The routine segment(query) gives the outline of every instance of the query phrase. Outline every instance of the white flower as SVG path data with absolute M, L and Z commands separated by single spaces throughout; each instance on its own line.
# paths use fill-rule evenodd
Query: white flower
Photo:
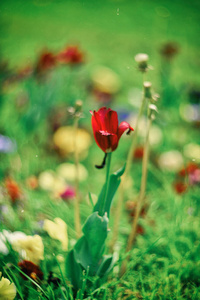
M 164 152 L 166 153 L 161 154 L 158 161 L 160 168 L 167 171 L 176 172 L 180 170 L 184 162 L 183 163 L 183 158 L 181 153 L 180 152 L 176 150 L 171 150 L 173 151 Z
M 135 56 L 135 60 L 137 63 L 141 63 L 146 62 L 148 61 L 149 57 L 148 55 L 143 53 L 140 53 Z
M 16 289 L 15 284 L 10 282 L 7 278 L 2 277 L 0 281 L 0 299 L 3 300 L 13 300 L 15 298 L 16 294 Z M 1 276 L 1 271 L 0 273 L 0 278 Z
M 26 237 L 26 234 L 22 232 L 18 231 L 14 232 L 6 231 L 8 230 L 2 230 L 4 231 L 0 232 L 0 253 L 4 253 L 2 254 L 6 255 L 10 252 L 9 251 L 6 245 L 7 242 L 11 244 L 11 245 L 16 241 L 17 241 Z
M 140 53 L 135 56 L 135 60 L 138 64 L 138 67 L 141 72 L 146 72 L 148 69 L 148 59 L 149 59 L 148 55 L 143 53 Z
M 33 236 L 26 236 L 26 237 L 22 239 L 18 239 L 18 240 L 13 242 L 13 249 L 18 252 L 22 257 L 22 258 L 30 261 L 38 265 L 40 261 L 44 259 L 44 246 L 42 240 L 42 239 L 39 235 L 35 235 Z
M 55 218 L 54 221 L 54 222 L 45 218 L 43 228 L 48 233 L 51 238 L 59 240 L 61 242 L 63 250 L 66 251 L 67 251 L 68 247 L 68 238 L 67 229 L 67 225 L 63 220 L 59 218 Z

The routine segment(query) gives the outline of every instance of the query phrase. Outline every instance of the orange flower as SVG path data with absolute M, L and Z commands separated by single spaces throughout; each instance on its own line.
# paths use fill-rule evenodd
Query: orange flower
M 13 204 L 14 203 L 16 202 L 16 201 L 20 199 L 22 194 L 20 189 L 17 183 L 13 180 L 9 178 L 8 177 L 5 181 L 5 186 L 7 190 L 9 196 Z

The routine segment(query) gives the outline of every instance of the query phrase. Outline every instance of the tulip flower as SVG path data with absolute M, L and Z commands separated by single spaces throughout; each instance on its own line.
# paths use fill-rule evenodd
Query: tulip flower
M 111 108 L 101 107 L 97 112 L 95 111 L 90 111 L 92 115 L 92 125 L 94 137 L 97 144 L 105 153 L 113 152 L 117 148 L 119 140 L 123 133 L 127 130 L 128 130 L 127 134 L 134 130 L 133 129 L 128 123 L 124 121 L 120 123 L 119 127 L 118 124 L 118 117 L 117 112 L 110 109 Z

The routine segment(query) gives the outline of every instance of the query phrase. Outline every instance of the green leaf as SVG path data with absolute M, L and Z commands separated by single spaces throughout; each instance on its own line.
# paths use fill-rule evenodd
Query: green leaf
M 66 274 L 68 278 L 71 282 L 76 290 L 77 290 L 80 288 L 82 280 L 82 273 L 83 271 L 79 263 L 76 261 L 74 253 L 74 249 L 73 249 L 68 253 L 66 261 Z
M 103 259 L 100 266 L 99 267 L 98 272 L 97 270 L 97 275 L 101 277 L 101 276 L 105 276 L 112 268 L 114 264 L 113 256 L 111 255 L 105 255 L 103 258 Z
M 85 235 L 79 239 L 74 248 L 75 259 L 85 270 L 89 265 L 90 271 L 90 275 L 96 274 L 97 270 L 98 270 L 105 246 L 105 241 L 107 237 L 108 231 L 108 219 L 106 215 L 102 217 L 97 214 L 99 213 L 95 212 L 89 216 L 85 223 L 82 230 Z
M 124 166 L 110 176 L 108 192 L 107 197 L 105 203 L 105 208 L 103 214 L 103 216 L 106 212 L 108 217 L 109 217 L 110 209 L 112 202 L 112 201 L 117 190 L 121 181 L 121 178 L 120 178 L 123 174 L 125 170 L 125 166 L 127 165 L 124 165 Z M 105 194 L 105 183 L 101 191 L 97 202 L 94 208 L 94 211 L 99 211 L 103 198 Z

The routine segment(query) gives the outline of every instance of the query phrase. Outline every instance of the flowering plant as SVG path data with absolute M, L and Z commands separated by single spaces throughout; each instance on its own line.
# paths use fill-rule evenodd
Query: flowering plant
M 89 276 L 105 276 L 111 269 L 113 265 L 113 255 L 104 255 L 105 245 L 106 239 L 109 231 L 108 227 L 110 207 L 111 207 L 112 200 L 116 192 L 121 180 L 120 178 L 124 172 L 125 166 L 110 176 L 110 167 L 112 151 L 116 150 L 120 137 L 128 129 L 128 133 L 134 129 L 126 122 L 122 122 L 118 127 L 118 117 L 117 113 L 109 108 L 103 107 L 96 112 L 95 110 L 92 114 L 92 126 L 95 139 L 97 144 L 108 156 L 106 178 L 105 183 L 101 191 L 96 204 L 94 207 L 93 212 L 87 219 L 82 229 L 83 235 L 77 242 L 74 247 L 69 253 L 66 260 L 66 272 L 75 289 L 78 290 L 81 286 L 83 278 L 83 270 L 87 271 Z

